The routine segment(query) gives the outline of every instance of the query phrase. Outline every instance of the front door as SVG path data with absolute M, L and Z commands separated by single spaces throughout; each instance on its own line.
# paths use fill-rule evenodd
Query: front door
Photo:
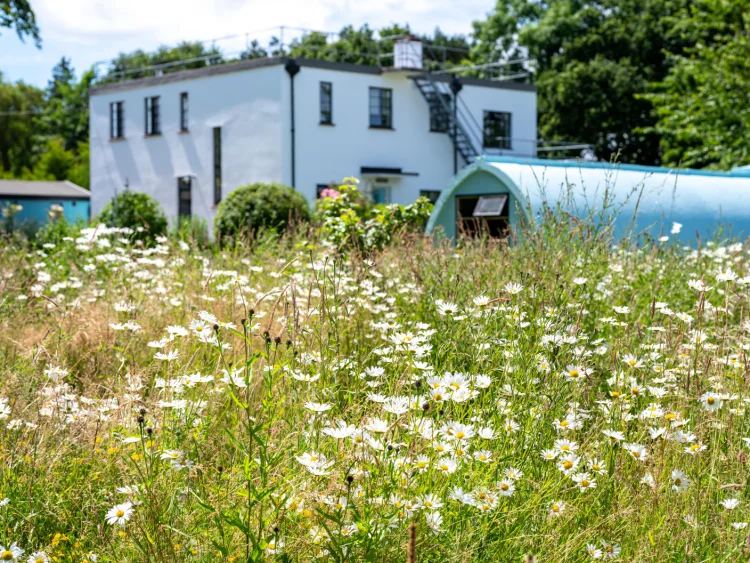
M 191 217 L 192 212 L 191 208 L 192 196 L 191 186 L 192 182 L 191 176 L 178 177 L 178 213 L 179 217 Z

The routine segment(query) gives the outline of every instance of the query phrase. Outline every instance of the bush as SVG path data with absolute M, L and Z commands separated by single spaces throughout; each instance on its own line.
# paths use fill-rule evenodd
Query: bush
M 310 216 L 308 204 L 303 196 L 292 188 L 279 184 L 254 183 L 234 190 L 221 202 L 215 220 L 215 232 L 217 239 L 242 235 L 255 235 L 260 230 L 270 230 L 280 232 L 286 230 L 292 221 L 308 221 Z
M 354 248 L 367 252 L 376 249 L 381 249 L 391 242 L 396 233 L 415 232 L 423 230 L 434 206 L 424 197 L 418 198 L 413 204 L 407 205 L 390 204 L 373 206 L 357 188 L 358 180 L 347 177 L 337 190 L 325 190 L 317 203 L 315 218 L 320 225 L 321 237 L 339 249 Z
M 164 236 L 167 231 L 167 220 L 158 202 L 147 194 L 127 190 L 120 193 L 106 205 L 98 217 L 99 221 L 111 227 L 128 228 L 133 229 L 135 238 L 140 240 L 151 241 L 157 236 Z

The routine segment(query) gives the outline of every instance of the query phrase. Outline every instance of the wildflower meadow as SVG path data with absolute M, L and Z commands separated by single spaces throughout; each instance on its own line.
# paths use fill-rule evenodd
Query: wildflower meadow
M 741 241 L 693 239 L 675 225 L 669 238 L 612 240 L 603 229 L 553 213 L 540 224 L 506 241 L 434 241 L 418 234 L 396 234 L 380 250 L 343 252 L 312 229 L 221 247 L 164 237 L 146 245 L 128 231 L 95 224 L 39 246 L 8 237 L 0 254 L 0 561 L 65 562 L 267 561 L 576 562 L 611 560 L 638 562 L 725 562 L 748 560 L 750 497 L 748 492 L 750 304 L 749 250 Z

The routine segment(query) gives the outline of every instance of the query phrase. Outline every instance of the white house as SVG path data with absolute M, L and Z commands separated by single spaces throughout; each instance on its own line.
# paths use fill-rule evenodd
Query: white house
M 220 200 L 233 189 L 252 182 L 278 182 L 295 187 L 312 202 L 323 188 L 348 176 L 358 176 L 377 202 L 410 203 L 423 194 L 435 200 L 457 170 L 484 153 L 534 157 L 536 149 L 536 91 L 532 85 L 462 77 L 458 87 L 448 73 L 424 73 L 420 60 L 397 58 L 394 68 L 387 68 L 282 57 L 255 59 L 98 86 L 90 91 L 90 156 L 92 213 L 96 214 L 118 192 L 127 188 L 151 194 L 160 202 L 169 218 L 194 215 L 211 221 Z M 455 99 L 451 91 L 460 89 Z

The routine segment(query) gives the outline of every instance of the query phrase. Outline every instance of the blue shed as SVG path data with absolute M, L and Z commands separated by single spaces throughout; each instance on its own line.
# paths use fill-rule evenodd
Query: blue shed
M 73 223 L 81 221 L 88 222 L 90 215 L 90 195 L 89 191 L 68 181 L 42 181 L 0 180 L 0 208 L 6 215 L 8 210 L 13 206 L 20 206 L 20 210 L 16 207 L 12 220 L 14 225 L 37 228 L 49 222 L 49 213 L 53 205 L 61 206 L 63 215 L 68 222 Z
M 750 236 L 750 169 L 744 167 L 725 172 L 592 162 L 560 161 L 512 157 L 481 157 L 457 174 L 438 199 L 427 226 L 427 233 L 440 232 L 451 240 L 459 233 L 487 232 L 491 236 L 502 236 L 508 228 L 515 230 L 525 221 L 531 221 L 540 216 L 545 204 L 554 205 L 559 201 L 575 216 L 584 217 L 603 208 L 606 201 L 609 210 L 619 213 L 615 222 L 615 236 L 623 236 L 633 226 L 636 233 L 646 232 L 652 236 L 669 235 L 674 222 L 682 225 L 682 238 L 710 237 L 720 226 L 735 236 Z

